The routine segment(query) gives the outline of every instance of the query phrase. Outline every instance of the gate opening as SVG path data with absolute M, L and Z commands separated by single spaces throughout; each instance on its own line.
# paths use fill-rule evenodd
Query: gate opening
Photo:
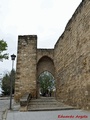
M 45 97 L 55 97 L 55 89 L 56 91 L 55 84 L 55 80 L 53 76 L 50 72 L 46 71 L 44 71 L 44 72 L 40 74 L 38 78 L 39 86 L 39 95 Z

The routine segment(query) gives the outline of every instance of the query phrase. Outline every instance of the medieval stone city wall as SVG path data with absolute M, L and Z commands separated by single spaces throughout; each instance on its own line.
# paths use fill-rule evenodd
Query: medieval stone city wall
M 37 36 L 35 35 L 31 35 L 19 36 L 18 38 L 18 42 L 17 63 L 16 71 L 15 92 L 15 101 L 19 101 L 21 97 L 22 96 L 27 92 L 31 93 L 35 98 L 38 94 L 38 83 L 37 79 L 41 72 L 43 72 L 46 70 L 52 73 L 55 78 L 56 82 L 56 97 L 58 100 L 62 100 L 66 104 L 75 106 L 80 107 L 86 109 L 90 109 L 90 0 L 82 0 L 82 2 L 79 6 L 70 20 L 67 25 L 64 32 L 63 33 L 60 37 L 55 45 L 54 49 L 37 49 Z
M 46 56 L 52 59 L 53 61 L 54 57 L 54 49 L 37 49 L 37 64 L 38 62 L 42 57 L 42 56 Z
M 54 60 L 53 62 L 54 58 L 54 49 L 37 49 L 37 77 L 39 77 L 39 76 L 42 72 L 46 71 L 50 72 L 54 77 Z
M 54 49 L 37 49 L 37 97 L 40 97 L 39 91 L 40 87 L 39 82 L 39 78 L 40 74 L 41 74 L 46 71 L 50 72 L 54 77 L 55 74 L 54 63 L 53 59 L 54 61 Z
M 22 35 L 24 36 L 19 36 L 18 39 L 18 44 L 17 61 L 16 72 L 15 89 L 15 93 L 14 97 L 15 101 L 19 101 L 22 96 L 26 93 L 27 93 L 27 92 L 32 94 L 33 95 L 31 96 L 36 98 L 38 96 L 39 92 L 38 89 L 39 91 L 38 82 L 38 78 L 41 73 L 45 71 L 49 71 L 50 72 L 54 75 L 54 61 L 53 63 L 54 55 L 54 49 L 37 49 L 37 36 L 35 35 Z
M 18 101 L 21 97 L 23 94 L 28 92 L 32 94 L 34 98 L 35 96 L 36 98 L 36 70 L 37 58 L 36 54 L 37 48 L 37 36 L 35 35 L 28 35 L 24 36 L 19 36 L 18 39 L 18 46 L 17 61 L 16 77 L 15 86 L 15 100 Z
M 56 84 L 57 88 L 56 95 L 58 100 L 61 100 L 66 103 L 70 105 L 71 105 L 87 109 L 90 109 L 90 0 L 83 0 L 79 7 L 77 9 L 72 17 L 68 23 L 66 27 L 64 32 L 58 40 L 55 46 L 54 57 L 55 68 L 56 74 Z

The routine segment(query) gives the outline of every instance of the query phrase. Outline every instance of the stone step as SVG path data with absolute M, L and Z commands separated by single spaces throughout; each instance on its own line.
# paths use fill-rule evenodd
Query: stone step
M 50 103 L 51 102 L 58 102 L 53 100 L 53 101 L 46 100 L 48 101 L 44 100 L 46 101 L 42 100 L 32 100 L 30 102 L 36 103 L 36 102 L 40 103 L 43 102 L 41 103 L 48 102 Z
M 66 105 L 60 102 L 59 102 L 53 98 L 49 98 L 45 97 L 47 98 L 32 99 L 29 104 L 28 109 L 28 111 L 38 111 L 51 110 L 62 110 L 65 109 L 63 110 L 68 109 L 73 109 L 73 107 L 69 106 Z
M 30 101 L 35 101 L 39 102 L 43 101 L 41 102 L 47 101 L 51 101 L 49 102 L 54 101 L 58 101 L 54 99 L 56 98 L 50 97 L 42 97 L 37 99 L 33 99 Z
M 47 108 L 54 107 L 62 107 L 67 106 L 63 104 L 59 104 L 55 103 L 57 104 L 30 104 L 28 105 L 32 108 L 36 108 L 34 107 L 38 108 L 42 107 L 40 108 L 45 107 L 43 108 L 47 107 L 45 108 L 49 107 Z
M 28 109 L 30 109 L 35 108 L 33 109 L 38 108 L 56 108 L 57 107 L 58 108 L 60 106 L 29 106 Z M 63 107 L 62 105 L 61 107 Z
M 32 102 L 28 104 L 31 105 L 60 105 L 58 106 L 63 105 L 65 105 L 63 103 L 53 102 L 40 102 L 42 103 L 38 102 L 40 103 L 36 102 L 38 103 Z
M 62 110 L 72 110 L 77 108 L 69 107 L 52 107 L 48 108 L 44 107 L 46 108 L 42 107 L 44 108 L 28 108 L 28 111 L 49 111 Z
M 31 105 L 42 106 L 42 105 L 45 106 L 46 105 L 51 106 L 52 105 L 61 106 L 65 105 L 63 103 L 55 102 L 33 102 L 29 103 L 30 107 Z

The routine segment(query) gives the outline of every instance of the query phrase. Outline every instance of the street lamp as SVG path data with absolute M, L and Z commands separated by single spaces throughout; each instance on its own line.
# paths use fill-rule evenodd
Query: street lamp
M 12 108 L 12 75 L 11 73 L 10 83 L 10 111 Z M 14 55 L 11 55 L 12 65 L 12 71 L 10 72 L 12 73 L 14 65 L 14 62 L 16 55 L 12 54 Z

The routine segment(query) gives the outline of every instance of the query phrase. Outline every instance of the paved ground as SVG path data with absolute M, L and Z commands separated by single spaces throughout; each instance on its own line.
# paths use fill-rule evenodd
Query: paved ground
M 9 108 L 9 98 L 6 97 L 2 98 L 4 97 L 0 97 L 0 120 L 2 120 L 2 117 L 6 110 L 7 109 Z
M 79 110 L 63 110 L 61 111 L 46 111 L 40 112 L 42 111 L 34 112 L 22 112 L 16 111 L 14 112 L 8 111 L 7 118 L 6 120 L 90 120 L 90 112 L 83 111 Z
M 79 110 L 69 110 L 53 111 L 39 111 L 35 112 L 37 111 L 33 112 L 20 112 L 18 111 L 19 105 L 15 105 L 14 109 L 13 111 L 9 111 L 9 110 L 6 112 L 6 109 L 10 108 L 9 107 L 9 102 L 10 102 L 9 98 L 6 98 L 2 100 L 1 99 L 0 97 L 0 120 L 86 120 L 90 120 L 90 112 Z M 2 115 L 4 115 L 4 118 L 2 119 Z M 6 113 L 6 115 L 4 114 Z M 5 116 L 7 115 L 7 117 Z

